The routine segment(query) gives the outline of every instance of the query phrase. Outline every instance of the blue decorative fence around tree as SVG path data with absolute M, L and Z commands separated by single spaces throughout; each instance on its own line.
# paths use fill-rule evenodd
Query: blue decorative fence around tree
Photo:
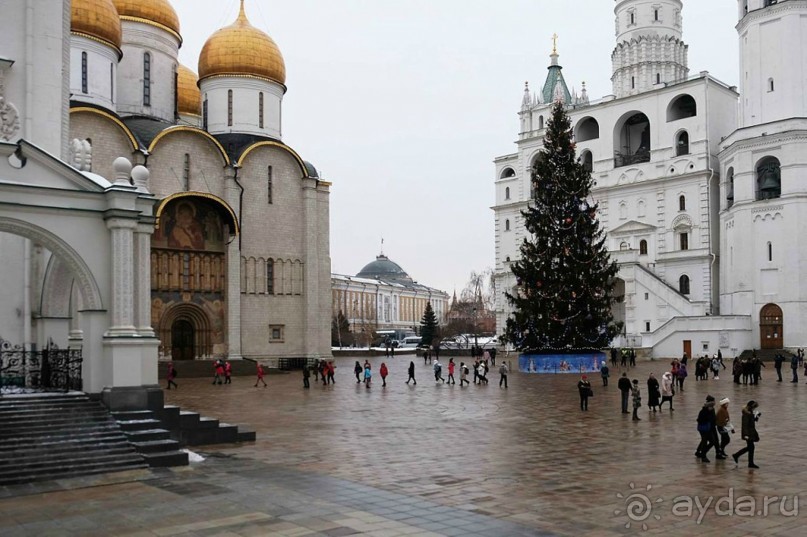
M 537 374 L 592 373 L 598 372 L 607 359 L 605 353 L 597 351 L 583 352 L 577 354 L 523 354 L 519 356 L 519 368 L 520 372 Z

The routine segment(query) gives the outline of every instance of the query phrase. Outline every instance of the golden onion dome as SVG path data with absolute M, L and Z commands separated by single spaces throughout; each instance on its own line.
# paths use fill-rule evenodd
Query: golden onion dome
M 250 76 L 271 80 L 284 85 L 286 76 L 284 59 L 277 45 L 267 34 L 251 25 L 246 16 L 242 0 L 238 18 L 234 23 L 215 32 L 205 43 L 199 56 L 199 80 L 215 76 Z
M 119 13 L 111 0 L 71 0 L 71 32 L 78 35 L 101 41 L 120 50 L 122 35 Z
M 198 77 L 192 70 L 185 66 L 180 64 L 178 67 L 177 90 L 177 100 L 178 112 L 183 115 L 190 115 L 201 116 L 201 93 L 198 87 Z
M 126 20 L 144 23 L 164 29 L 175 35 L 181 42 L 179 18 L 176 12 L 168 0 L 113 0 L 121 19 Z

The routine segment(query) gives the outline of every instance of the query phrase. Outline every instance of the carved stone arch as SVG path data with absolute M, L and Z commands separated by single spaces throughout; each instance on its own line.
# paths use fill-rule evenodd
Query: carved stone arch
M 40 298 L 40 316 L 47 318 L 70 318 L 73 310 L 71 302 L 75 278 L 64 261 L 59 256 L 51 255 L 46 270 Z
M 284 259 L 284 264 L 286 276 L 286 284 L 284 290 L 284 294 L 290 295 L 294 294 L 294 285 L 295 279 L 294 268 L 294 264 L 291 258 Z
M 678 216 L 673 220 L 672 225 L 672 229 L 687 228 L 692 228 L 693 224 L 692 220 L 687 214 L 683 214 Z
M 21 236 L 41 245 L 54 255 L 61 258 L 75 278 L 81 292 L 85 309 L 97 311 L 105 310 L 100 289 L 90 268 L 78 253 L 66 242 L 48 230 L 27 222 L 15 219 L 0 217 L 0 232 L 5 232 L 15 235 Z
M 161 318 L 157 329 L 162 348 L 160 354 L 172 356 L 173 343 L 172 338 L 172 328 L 177 321 L 185 321 L 190 323 L 194 330 L 194 349 L 195 357 L 207 357 L 212 355 L 213 349 L 211 338 L 211 322 L 207 313 L 198 305 L 191 303 L 182 303 L 171 307 L 165 311 Z

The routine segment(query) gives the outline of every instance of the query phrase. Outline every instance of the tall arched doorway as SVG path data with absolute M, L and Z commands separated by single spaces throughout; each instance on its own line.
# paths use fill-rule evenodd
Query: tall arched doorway
M 768 304 L 762 308 L 760 315 L 760 335 L 761 341 L 759 346 L 763 349 L 779 349 L 783 348 L 783 313 L 780 307 L 775 304 Z
M 172 350 L 171 355 L 173 360 L 192 360 L 195 356 L 195 331 L 192 323 L 187 320 L 182 319 L 174 322 L 171 328 L 171 334 Z

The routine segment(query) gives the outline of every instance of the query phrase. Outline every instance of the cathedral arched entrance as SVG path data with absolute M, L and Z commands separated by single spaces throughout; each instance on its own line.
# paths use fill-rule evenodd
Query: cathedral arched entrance
M 182 360 L 220 356 L 227 353 L 226 327 L 228 267 L 228 246 L 238 233 L 238 223 L 232 209 L 221 199 L 211 194 L 199 192 L 183 192 L 164 198 L 157 208 L 157 227 L 151 242 L 152 325 L 161 341 L 160 351 L 161 357 Z
M 779 349 L 783 348 L 783 313 L 780 307 L 775 304 L 767 304 L 762 309 L 760 313 L 760 347 L 763 349 Z
M 210 357 L 214 355 L 210 315 L 198 305 L 191 303 L 184 303 L 172 307 L 165 312 L 157 329 L 157 333 L 161 343 L 161 354 L 174 360 L 191 360 Z
M 174 322 L 171 328 L 172 349 L 171 354 L 173 360 L 192 360 L 195 356 L 195 332 L 192 322 L 182 319 Z

